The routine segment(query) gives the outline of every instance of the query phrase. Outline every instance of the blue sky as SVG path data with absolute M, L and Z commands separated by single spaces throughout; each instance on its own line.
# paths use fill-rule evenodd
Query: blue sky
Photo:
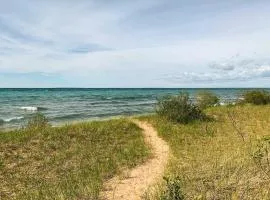
M 225 1 L 213 0 L 116 0 L 112 1 L 106 0 L 19 0 L 0 0 L 0 87 L 270 87 L 270 0 L 229 0 Z

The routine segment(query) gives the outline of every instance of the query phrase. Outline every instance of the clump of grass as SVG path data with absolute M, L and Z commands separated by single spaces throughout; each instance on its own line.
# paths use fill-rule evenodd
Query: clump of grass
M 182 182 L 178 176 L 174 177 L 175 176 L 164 176 L 163 179 L 163 181 L 149 188 L 148 189 L 144 194 L 142 197 L 142 199 L 147 200 L 157 200 L 155 199 L 162 200 L 181 200 L 185 199 L 185 195 L 183 193 L 181 183 L 182 185 Z
M 199 108 L 204 109 L 218 105 L 220 100 L 218 97 L 218 96 L 213 93 L 209 91 L 201 91 L 197 93 L 196 98 L 196 102 Z
M 248 103 L 258 105 L 265 105 L 270 103 L 270 96 L 269 92 L 268 92 L 264 90 L 254 90 L 252 91 L 248 91 L 243 94 L 243 101 L 244 103 Z
M 183 124 L 176 124 L 166 119 L 156 115 L 142 118 L 153 124 L 162 138 L 167 141 L 171 148 L 172 156 L 168 166 L 166 174 L 170 177 L 180 177 L 176 180 L 181 188 L 180 194 L 184 194 L 184 199 L 269 199 L 270 195 L 269 189 L 270 185 L 269 170 L 269 144 L 270 122 L 269 116 L 270 110 L 270 106 L 257 106 L 249 105 L 237 106 L 231 107 L 218 107 L 208 108 L 206 111 L 208 115 L 215 116 L 216 121 L 199 121 L 195 123 Z M 165 183 L 165 186 L 157 191 L 158 197 L 154 195 L 152 199 L 161 199 L 162 193 L 167 187 Z M 209 130 L 211 134 L 208 134 Z
M 269 178 L 270 180 L 270 135 L 266 136 L 265 136 L 259 139 L 257 143 L 253 153 L 252 155 L 255 162 L 258 166 L 258 168 L 264 172 L 268 179 Z
M 164 192 L 163 190 L 160 196 L 160 200 L 182 200 L 184 199 L 184 195 L 182 194 L 181 187 L 181 182 L 179 177 L 164 177 L 165 183 L 166 181 Z
M 134 167 L 144 161 L 149 156 L 150 152 L 144 143 L 144 139 L 140 128 L 128 120 L 121 119 L 97 122 L 81 123 L 59 127 L 53 127 L 47 126 L 47 120 L 40 115 L 30 122 L 30 128 L 16 130 L 0 133 L 0 199 L 98 199 L 99 193 L 105 180 L 120 172 L 124 168 Z M 45 127 L 42 129 L 35 129 L 38 128 Z
M 26 128 L 29 129 L 43 129 L 49 126 L 51 125 L 49 125 L 49 121 L 48 119 L 45 115 L 41 113 L 38 113 L 34 115 L 28 122 Z
M 175 96 L 166 96 L 160 99 L 159 100 L 157 104 L 156 111 L 159 116 L 164 117 L 169 120 L 174 122 L 186 124 L 193 121 L 197 120 L 201 120 L 205 119 L 205 116 L 200 108 L 199 108 L 194 104 L 192 102 L 188 94 L 189 93 L 180 93 L 179 95 Z

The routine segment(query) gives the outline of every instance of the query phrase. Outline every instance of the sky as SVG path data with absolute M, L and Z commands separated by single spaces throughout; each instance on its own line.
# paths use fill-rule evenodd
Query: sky
M 264 0 L 142 0 L 43 0 L 0 0 L 0 87 L 122 87 L 247 87 L 270 87 L 270 0 Z

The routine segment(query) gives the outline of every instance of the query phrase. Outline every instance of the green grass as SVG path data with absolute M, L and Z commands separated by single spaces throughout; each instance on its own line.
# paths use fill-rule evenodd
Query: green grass
M 129 168 L 139 164 L 146 160 L 150 153 L 148 148 L 145 146 L 143 137 L 140 129 L 134 124 L 124 119 L 119 119 L 99 122 L 82 123 L 55 128 L 50 127 L 43 129 L 24 129 L 0 133 L 0 199 L 97 199 L 103 183 L 107 179 L 120 172 L 125 168 Z
M 154 125 L 163 139 L 168 142 L 171 148 L 172 154 L 165 176 L 170 180 L 169 184 L 165 181 L 156 186 L 156 191 L 152 194 L 148 195 L 145 199 L 156 199 L 169 200 L 183 199 L 182 196 L 186 199 L 270 199 L 270 140 L 270 106 L 258 106 L 247 105 L 243 106 L 217 107 L 208 109 L 206 113 L 216 119 L 214 121 L 204 122 L 195 122 L 187 124 L 177 124 L 155 115 L 140 118 L 148 121 Z M 176 190 L 180 195 L 175 194 Z

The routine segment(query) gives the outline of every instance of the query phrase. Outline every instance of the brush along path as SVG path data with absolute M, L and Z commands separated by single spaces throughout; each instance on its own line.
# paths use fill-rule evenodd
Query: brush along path
M 169 147 L 165 141 L 160 138 L 154 128 L 148 123 L 137 120 L 133 120 L 134 123 L 140 127 L 143 131 L 146 143 L 150 146 L 153 154 L 152 158 L 141 165 L 134 168 L 127 172 L 128 175 L 126 177 L 122 178 L 118 176 L 111 179 L 105 183 L 105 190 L 101 194 L 101 199 L 112 200 L 139 200 L 147 189 L 161 178 L 164 172 L 165 167 L 167 163 L 169 155 Z

